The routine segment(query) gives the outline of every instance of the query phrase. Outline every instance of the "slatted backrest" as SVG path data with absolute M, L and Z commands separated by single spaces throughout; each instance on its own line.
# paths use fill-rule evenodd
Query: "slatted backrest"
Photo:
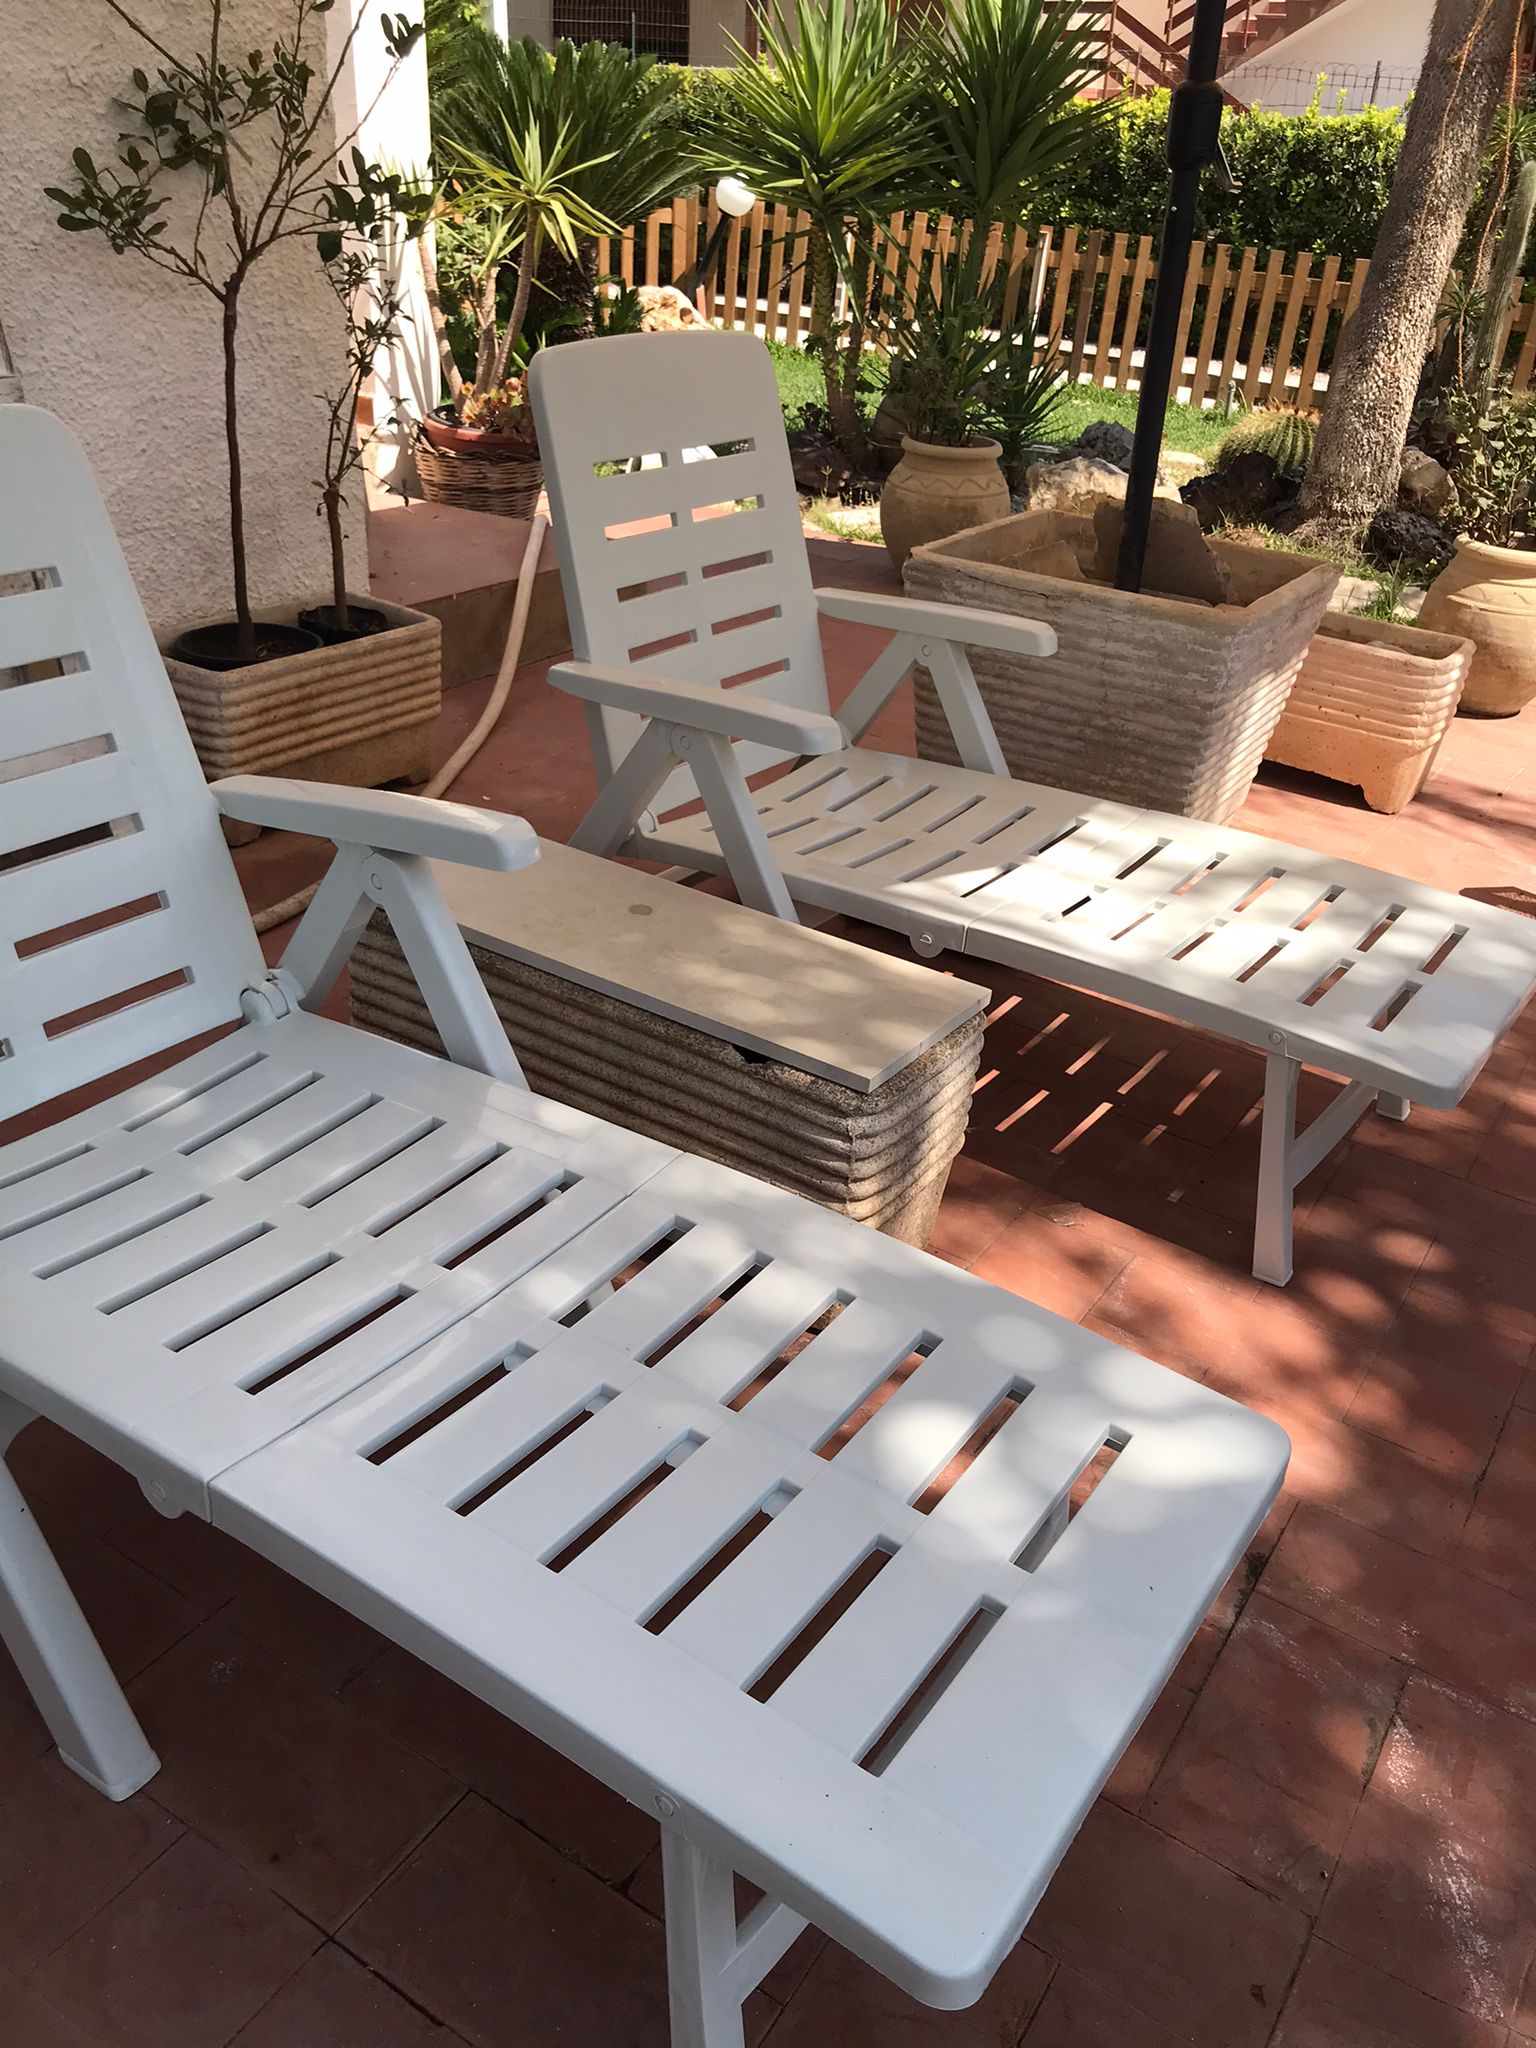
M 822 713 L 829 707 L 808 559 L 772 360 L 762 342 L 750 334 L 692 332 L 609 337 L 540 351 L 531 365 L 529 381 L 552 508 L 562 578 L 577 658 L 760 695 Z M 605 777 L 640 734 L 640 719 L 604 711 Z M 663 812 L 697 795 L 690 774 L 680 769 L 663 788 L 655 808 Z M 755 743 L 737 748 L 745 774 L 787 758 Z
M 0 1119 L 238 1016 L 241 988 L 263 974 L 262 958 L 207 789 L 161 660 L 84 453 L 63 423 L 40 409 L 0 404 Z

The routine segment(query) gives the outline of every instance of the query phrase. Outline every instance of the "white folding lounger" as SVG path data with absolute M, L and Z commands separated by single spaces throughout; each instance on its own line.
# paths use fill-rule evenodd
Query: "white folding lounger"
M 662 1830 L 674 2048 L 742 2048 L 741 2002 L 809 1920 L 941 2007 L 973 2001 L 1017 1938 L 1064 1848 L 1278 1489 L 1288 1446 L 1271 1422 L 1000 1290 L 805 1201 L 530 1093 L 428 872 L 432 856 L 514 871 L 535 852 L 521 821 L 413 799 L 252 778 L 206 787 L 83 456 L 57 420 L 0 406 L 0 1118 L 222 1025 L 227 1033 L 162 1074 L 0 1150 L 0 1448 L 42 1413 L 122 1464 L 163 1512 L 206 1518 L 392 1636 L 657 1816 Z M 0 1462 L 0 1630 L 68 1764 L 111 1798 L 128 1797 L 158 1766 L 7 1469 Z M 457 1065 L 310 1014 L 374 906 L 387 909 Z M 218 813 L 333 836 L 337 858 L 278 969 L 266 969 L 219 830 Z M 734 1871 L 768 1895 L 737 1924 Z
M 602 854 L 624 851 L 731 874 L 744 901 L 789 917 L 800 903 L 902 932 L 923 955 L 949 949 L 1121 999 L 1257 1047 L 1268 1056 L 1253 1268 L 1279 1285 L 1291 1277 L 1293 1189 L 1374 1101 L 1387 1116 L 1457 1103 L 1536 984 L 1536 925 L 1513 914 L 1275 840 L 1010 779 L 964 650 L 975 645 L 1048 658 L 1056 643 L 1049 628 L 1001 614 L 846 589 L 813 591 L 771 359 L 756 337 L 730 333 L 617 337 L 541 351 L 529 371 L 576 654 L 550 680 L 585 701 L 602 792 L 571 843 Z M 965 766 L 957 767 L 861 749 L 855 744 L 918 662 L 930 669 Z M 830 714 L 817 614 L 890 630 L 896 636 L 833 718 Z M 1304 1133 L 1294 1128 L 1298 1075 L 1307 1063 L 1350 1083 Z M 746 777 L 793 760 L 792 771 L 752 792 Z M 659 454 L 659 465 L 631 473 L 616 457 Z M 728 452 L 703 465 L 684 459 L 700 443 Z M 656 820 L 701 796 L 705 813 Z

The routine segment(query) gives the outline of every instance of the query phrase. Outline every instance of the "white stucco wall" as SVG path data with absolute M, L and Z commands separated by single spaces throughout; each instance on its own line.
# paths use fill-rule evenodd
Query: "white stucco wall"
M 149 614 L 158 630 L 230 607 L 218 306 L 207 294 L 129 255 L 117 257 L 96 234 L 64 234 L 41 187 L 70 183 L 70 151 L 83 143 L 100 161 L 110 160 L 118 127 L 111 104 L 136 64 L 153 71 L 153 57 L 100 0 L 50 0 L 48 5 L 8 9 L 0 74 L 0 134 L 5 137 L 7 220 L 0 242 L 0 311 L 27 400 L 61 413 L 86 445 Z M 325 417 L 316 395 L 340 379 L 344 342 L 339 316 L 311 244 L 297 240 L 272 251 L 254 271 L 242 297 L 240 381 L 249 556 L 254 600 L 262 604 L 323 597 L 328 585 L 327 549 L 312 483 L 320 469 Z M 226 0 L 226 35 L 238 51 L 267 42 L 291 17 L 291 0 Z M 144 25 L 173 49 L 202 30 L 207 12 L 182 0 L 139 0 Z M 367 587 L 362 491 L 348 514 L 353 587 Z M 360 40 L 378 38 L 376 0 L 370 0 Z
M 1426 51 L 1433 8 L 1432 0 L 1339 0 L 1337 4 L 1223 76 L 1223 84 L 1239 100 L 1281 112 L 1298 112 L 1310 103 L 1319 73 L 1329 74 L 1321 104 L 1324 113 L 1343 110 L 1352 111 L 1370 102 L 1379 66 L 1375 103 L 1385 106 L 1401 105 L 1410 93 Z

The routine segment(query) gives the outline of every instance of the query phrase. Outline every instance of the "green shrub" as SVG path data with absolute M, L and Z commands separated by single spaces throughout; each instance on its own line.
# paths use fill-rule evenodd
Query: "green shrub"
M 1317 415 L 1290 408 L 1253 410 L 1237 421 L 1223 438 L 1216 456 L 1216 468 L 1225 468 L 1242 455 L 1257 452 L 1269 455 L 1283 474 L 1299 477 L 1304 474 L 1312 454 L 1318 427 Z
M 1371 252 L 1401 143 L 1401 114 L 1388 108 L 1327 117 L 1316 106 L 1299 116 L 1254 109 L 1225 115 L 1223 145 L 1242 188 L 1235 196 L 1220 192 L 1211 178 L 1203 181 L 1196 232 L 1206 238 L 1260 249 L 1303 249 L 1350 258 Z M 1035 221 L 1138 235 L 1158 232 L 1169 182 L 1164 153 L 1169 95 L 1161 92 L 1113 101 L 1081 153 L 1038 186 L 1029 211 Z M 726 100 L 723 69 L 672 67 L 681 85 L 685 128 L 696 129 Z

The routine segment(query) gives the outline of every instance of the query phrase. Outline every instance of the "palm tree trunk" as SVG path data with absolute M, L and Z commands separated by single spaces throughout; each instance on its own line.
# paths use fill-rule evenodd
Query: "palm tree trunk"
M 528 311 L 535 274 L 539 263 L 541 238 L 530 214 L 525 219 L 524 236 L 517 266 L 514 297 L 507 324 L 495 357 L 491 383 L 498 386 L 504 381 L 515 344 L 520 336 Z
M 1326 407 L 1301 497 L 1303 538 L 1334 541 L 1359 533 L 1397 493 L 1401 455 L 1439 301 L 1474 193 L 1488 132 L 1505 92 L 1524 0 L 1437 0 L 1427 51 L 1360 304 L 1343 337 L 1330 376 Z
M 498 265 L 493 264 L 480 282 L 478 312 L 478 339 L 474 383 L 477 390 L 487 390 L 497 382 L 495 367 L 499 354 L 496 316 Z
M 823 228 L 811 226 L 807 258 L 810 287 L 810 337 L 820 353 L 826 403 L 834 439 L 849 455 L 858 456 L 862 438 L 857 408 L 852 391 L 845 386 L 842 358 L 835 336 L 838 267 L 829 236 Z
M 457 412 L 463 395 L 464 381 L 453 354 L 441 298 L 432 227 L 428 222 L 417 239 L 424 292 L 428 305 L 445 388 Z

